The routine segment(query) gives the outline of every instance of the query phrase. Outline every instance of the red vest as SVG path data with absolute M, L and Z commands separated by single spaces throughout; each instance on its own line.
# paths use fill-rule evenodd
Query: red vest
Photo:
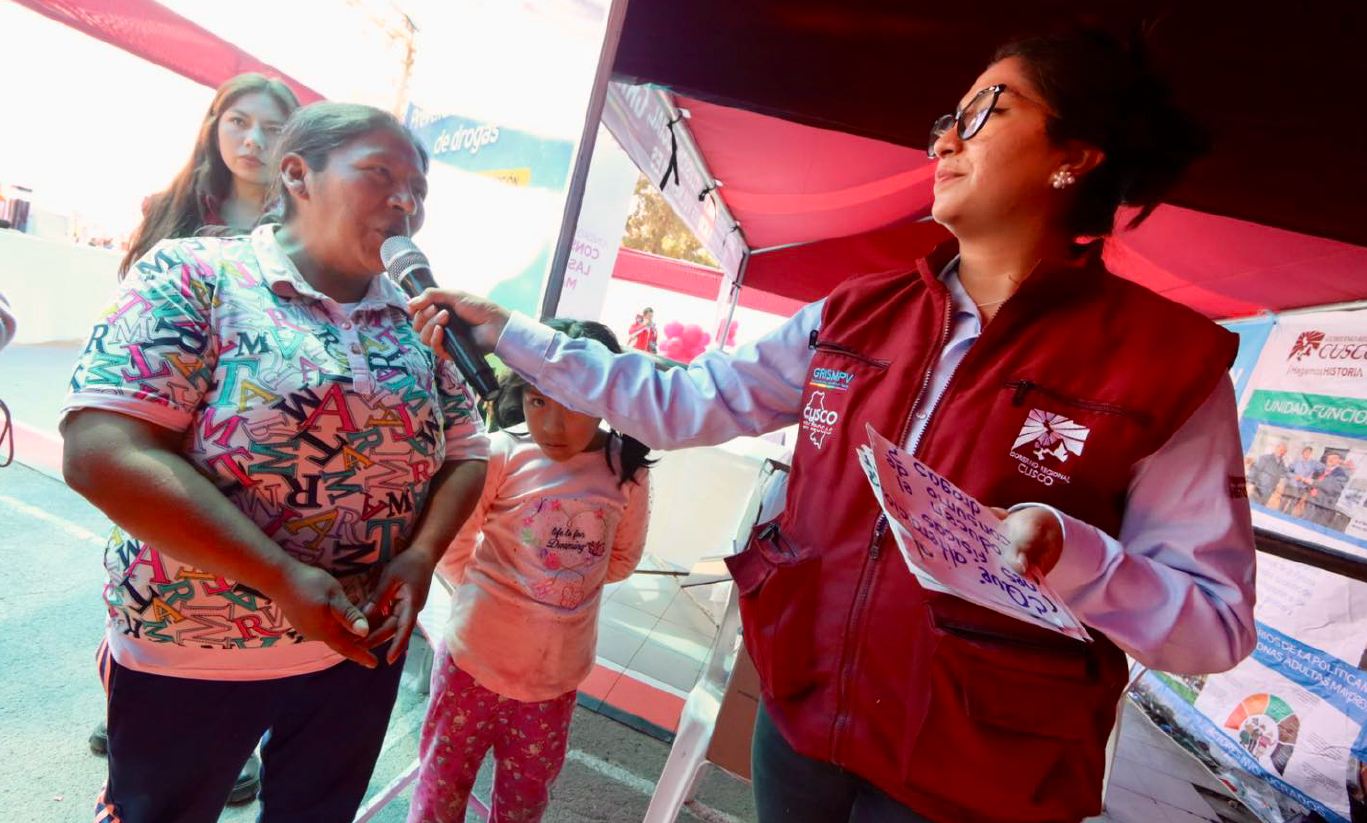
M 887 531 L 854 453 L 869 423 L 894 442 L 904 443 L 914 413 L 931 415 L 915 454 L 987 505 L 1043 502 L 1117 536 L 1133 464 L 1158 449 L 1211 393 L 1236 356 L 1238 338 L 1198 314 L 1106 272 L 1095 258 L 1083 267 L 1037 270 L 1002 308 L 961 362 L 935 409 L 927 408 L 929 376 L 949 336 L 952 307 L 937 275 L 958 250 L 950 243 L 909 272 L 878 274 L 845 282 L 829 297 L 816 333 L 785 512 L 757 529 L 745 551 L 728 560 L 739 589 L 746 644 L 761 676 L 767 708 L 787 741 L 803 754 L 840 765 L 870 781 L 917 812 L 941 823 L 1075 821 L 1099 812 L 1105 745 L 1127 674 L 1123 652 L 1098 632 L 1090 646 L 918 586 Z

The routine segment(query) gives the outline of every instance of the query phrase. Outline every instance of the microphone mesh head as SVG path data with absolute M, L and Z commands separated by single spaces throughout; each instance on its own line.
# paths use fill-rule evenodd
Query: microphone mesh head
M 416 265 L 429 266 L 427 259 L 410 238 L 402 235 L 396 235 L 390 237 L 383 242 L 380 251 L 382 261 L 389 276 L 397 282 L 401 280 L 405 272 Z

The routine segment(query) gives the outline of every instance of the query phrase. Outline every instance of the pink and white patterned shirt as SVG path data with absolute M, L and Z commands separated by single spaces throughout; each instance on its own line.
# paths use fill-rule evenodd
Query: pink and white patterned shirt
M 450 363 L 436 366 L 432 352 L 419 341 L 405 310 L 406 298 L 386 276 L 376 275 L 361 302 L 345 307 L 309 286 L 276 241 L 273 224 L 242 237 L 163 241 L 136 263 L 95 325 L 74 372 L 63 416 L 83 407 L 122 413 L 183 433 L 182 455 L 290 555 L 336 575 L 353 601 L 361 604 L 383 565 L 405 546 L 438 469 L 449 459 L 485 459 L 488 443 L 470 397 Z M 177 561 L 175 547 L 147 544 L 115 527 L 105 552 L 109 644 L 119 664 L 140 671 L 189 678 L 236 680 L 268 679 L 322 670 L 344 659 L 319 641 L 305 641 L 266 596 L 216 573 Z
M 457 587 L 445 642 L 455 663 L 484 687 L 506 697 L 527 702 L 551 700 L 577 688 L 594 667 L 599 609 L 603 584 L 626 579 L 639 563 L 645 543 L 650 509 L 649 470 L 638 470 L 635 480 L 618 485 L 618 471 L 609 468 L 603 450 L 586 451 L 560 463 L 545 455 L 529 436 L 500 431 L 490 435 L 489 466 L 481 501 L 437 569 Z M 610 442 L 615 467 L 620 458 L 615 439 Z

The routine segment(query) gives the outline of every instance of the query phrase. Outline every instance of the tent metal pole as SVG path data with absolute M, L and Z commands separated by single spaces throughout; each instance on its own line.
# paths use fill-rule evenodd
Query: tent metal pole
M 720 331 L 718 343 L 718 350 L 726 351 L 726 342 L 729 338 L 731 328 L 733 324 L 736 308 L 738 307 L 740 291 L 743 285 L 743 280 L 750 258 L 750 252 L 745 252 L 742 257 L 736 276 L 732 283 L 729 307 L 725 323 Z
M 714 189 L 713 194 L 718 212 L 718 217 L 724 218 L 723 225 L 738 226 L 740 222 L 734 217 L 717 187 L 719 182 L 712 173 L 704 155 L 696 144 L 686 118 L 680 119 L 680 108 L 673 102 L 672 94 L 664 89 L 655 89 L 671 121 L 676 119 L 684 128 L 676 130 L 681 150 L 687 153 L 695 163 L 703 178 L 706 186 Z M 744 238 L 743 229 L 738 229 L 743 252 L 748 254 L 750 250 Z M 724 189 L 725 181 L 720 181 L 721 185 Z
M 612 0 L 607 20 L 593 87 L 590 94 L 583 130 L 569 183 L 559 236 L 552 259 L 542 300 L 541 319 L 546 320 L 555 316 L 563 290 L 564 276 L 578 223 L 590 165 L 601 120 L 607 92 L 624 22 L 628 0 Z
M 1272 319 L 1330 311 L 1352 311 L 1367 310 L 1367 300 L 1358 300 L 1345 302 L 1280 310 L 1262 310 L 1255 314 L 1221 318 L 1215 321 L 1221 323 L 1230 323 L 1264 319 Z
M 1275 317 L 1313 313 L 1327 311 L 1351 311 L 1367 309 L 1367 300 L 1353 301 L 1309 307 L 1304 307 L 1270 312 Z

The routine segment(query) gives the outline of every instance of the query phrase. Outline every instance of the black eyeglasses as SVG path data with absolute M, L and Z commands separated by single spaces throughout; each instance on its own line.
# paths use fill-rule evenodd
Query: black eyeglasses
M 997 84 L 985 88 L 978 92 L 967 105 L 953 114 L 947 114 L 936 120 L 930 132 L 930 139 L 927 150 L 928 157 L 936 159 L 935 145 L 939 138 L 949 131 L 951 127 L 956 127 L 960 140 L 968 140 L 979 132 L 995 108 L 1001 93 L 1007 89 L 1006 84 Z

